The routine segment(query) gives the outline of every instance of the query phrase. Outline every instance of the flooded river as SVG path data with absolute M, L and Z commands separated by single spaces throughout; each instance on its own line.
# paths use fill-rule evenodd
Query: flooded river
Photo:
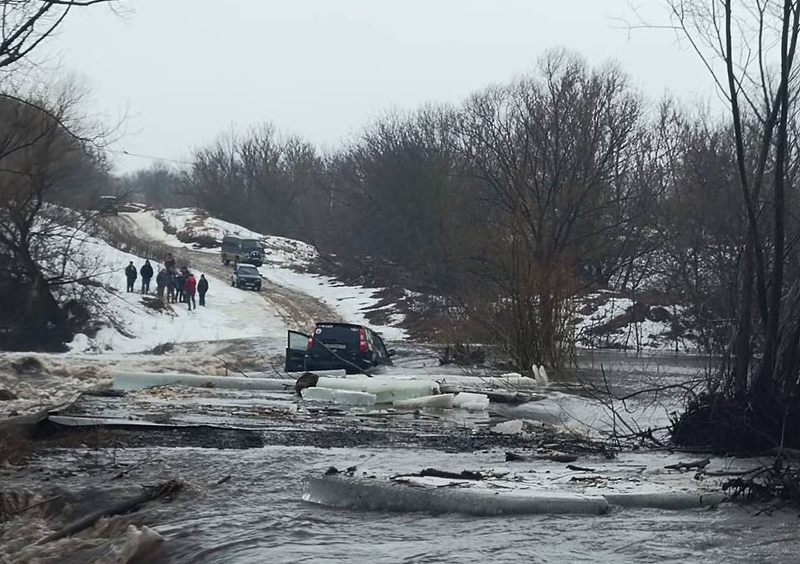
M 123 455 L 129 463 L 155 456 L 158 461 L 141 467 L 135 482 L 159 481 L 167 475 L 181 476 L 197 487 L 170 503 L 151 503 L 136 519 L 153 527 L 168 540 L 156 562 L 166 564 L 234 564 L 319 562 L 420 563 L 456 562 L 537 563 L 607 562 L 620 563 L 714 563 L 797 562 L 800 548 L 797 515 L 787 512 L 769 516 L 754 516 L 755 509 L 727 506 L 714 510 L 618 510 L 603 516 L 550 515 L 478 518 L 455 514 L 438 515 L 351 511 L 324 507 L 302 501 L 302 478 L 306 473 L 320 474 L 330 465 L 362 464 L 367 471 L 400 471 L 425 465 L 456 468 L 461 463 L 476 463 L 470 456 L 426 451 L 331 449 L 268 447 L 244 451 L 220 451 L 205 449 L 137 449 Z M 210 488 L 199 485 L 230 473 L 233 477 L 228 483 Z M 486 461 L 503 453 L 484 453 Z
M 0 469 L 0 479 L 21 491 L 67 492 L 103 503 L 135 494 L 139 484 L 151 484 L 174 478 L 185 480 L 190 486 L 170 502 L 154 501 L 133 515 L 111 518 L 153 528 L 166 540 L 154 562 L 158 564 L 343 562 L 394 563 L 402 562 L 549 563 L 596 562 L 629 563 L 800 563 L 800 522 L 792 511 L 755 515 L 760 508 L 723 504 L 717 508 L 674 511 L 614 508 L 608 515 L 550 515 L 473 517 L 457 513 L 440 515 L 331 508 L 304 501 L 303 479 L 310 475 L 318 476 L 331 466 L 342 469 L 355 466 L 358 473 L 392 475 L 432 467 L 456 472 L 505 467 L 505 446 L 486 446 L 473 453 L 462 437 L 449 448 L 446 440 L 411 443 L 372 423 L 375 433 L 384 433 L 381 445 L 339 439 L 323 448 L 304 442 L 235 449 L 158 447 L 139 444 L 137 448 L 52 448 L 24 470 Z M 607 354 L 599 357 L 617 389 L 628 390 L 644 369 L 659 378 L 678 379 L 701 373 L 705 360 L 638 360 Z M 276 433 L 253 424 L 251 406 L 239 398 L 219 396 L 207 405 L 234 405 L 241 423 L 249 421 L 248 432 Z M 468 435 L 498 419 L 496 414 L 446 422 Z M 348 433 L 348 413 L 317 420 L 312 413 L 304 424 L 337 426 Z M 576 380 L 567 375 L 551 386 L 558 393 L 579 397 Z M 270 395 L 263 404 L 274 410 L 298 402 L 294 397 Z M 543 481 L 560 479 L 564 464 L 537 467 Z M 113 398 L 89 405 L 113 416 Z M 109 479 L 121 468 L 134 468 L 122 481 Z M 149 416 L 142 407 L 125 411 L 128 418 Z M 149 405 L 179 406 L 173 399 L 156 398 Z M 172 420 L 189 421 L 192 414 L 171 413 Z M 43 562 L 60 562 L 52 553 L 42 552 Z M 598 370 L 584 373 L 581 380 L 597 380 Z M 210 485 L 228 474 L 232 479 L 220 485 Z M 582 464 L 602 463 L 589 457 L 581 460 Z M 418 434 L 431 432 L 429 427 L 416 427 Z

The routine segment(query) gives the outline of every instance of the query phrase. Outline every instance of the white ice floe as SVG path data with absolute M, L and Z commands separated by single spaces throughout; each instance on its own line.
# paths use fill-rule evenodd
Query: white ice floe
M 474 411 L 482 411 L 488 409 L 489 403 L 488 395 L 468 392 L 460 392 L 455 397 L 453 403 L 453 407 Z
M 583 458 L 579 465 L 592 469 L 569 468 L 563 463 L 542 459 L 511 463 L 498 469 L 495 462 L 502 452 L 490 451 L 485 453 L 454 454 L 439 459 L 437 469 L 450 472 L 453 476 L 421 475 L 413 470 L 415 464 L 431 465 L 424 457 L 388 460 L 355 475 L 336 474 L 323 477 L 313 476 L 305 480 L 303 498 L 307 501 L 331 506 L 365 510 L 493 515 L 532 513 L 576 513 L 603 514 L 616 507 L 679 510 L 713 506 L 723 502 L 727 495 L 719 488 L 726 478 L 707 477 L 697 481 L 694 472 L 681 472 L 664 469 L 669 465 L 685 459 L 685 455 L 662 453 L 621 453 L 617 459 Z M 759 465 L 757 460 L 741 460 L 732 465 L 732 460 L 712 457 L 708 469 L 714 471 L 748 469 Z M 466 468 L 481 479 L 471 479 L 460 471 Z
M 302 390 L 301 395 L 305 400 L 353 406 L 373 406 L 376 402 L 376 394 L 358 391 L 334 389 L 318 387 L 310 387 Z
M 417 380 L 398 380 L 390 378 L 370 378 L 360 377 L 334 378 L 320 377 L 317 383 L 317 387 L 365 392 L 376 395 L 376 403 L 391 403 L 398 401 L 434 395 L 439 393 L 439 387 L 436 382 Z
M 608 512 L 608 502 L 603 497 L 560 493 L 525 494 L 456 488 L 438 487 L 403 486 L 389 481 L 334 476 L 308 477 L 304 484 L 303 499 L 308 502 L 337 507 L 379 511 L 422 512 L 438 514 L 445 513 L 463 513 L 480 516 L 501 515 L 505 514 L 578 513 L 600 515 Z M 463 485 L 464 481 L 459 481 L 458 485 Z
M 137 390 L 155 386 L 178 385 L 190 387 L 209 388 L 290 391 L 294 389 L 295 383 L 294 379 L 276 379 L 245 377 L 219 376 L 212 376 L 172 373 L 173 374 L 117 372 L 113 376 L 113 388 L 120 390 Z
M 510 420 L 498 424 L 491 428 L 492 432 L 500 434 L 517 435 L 521 434 L 523 430 L 524 422 L 521 420 Z
M 395 407 L 412 409 L 421 408 L 426 408 L 449 409 L 453 408 L 455 394 L 440 394 L 439 395 L 435 395 L 403 400 L 399 400 L 392 403 Z

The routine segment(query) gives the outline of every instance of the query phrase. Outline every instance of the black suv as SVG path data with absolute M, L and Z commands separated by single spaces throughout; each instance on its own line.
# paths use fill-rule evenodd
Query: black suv
M 289 330 L 286 354 L 286 372 L 345 369 L 348 374 L 367 372 L 379 366 L 392 364 L 391 357 L 395 355 L 394 350 L 387 350 L 382 338 L 370 328 L 358 324 L 332 323 L 316 323 L 311 335 Z
M 246 264 L 237 264 L 234 267 L 231 277 L 231 285 L 237 288 L 252 288 L 257 291 L 260 291 L 261 287 L 261 276 L 259 271 L 253 266 Z

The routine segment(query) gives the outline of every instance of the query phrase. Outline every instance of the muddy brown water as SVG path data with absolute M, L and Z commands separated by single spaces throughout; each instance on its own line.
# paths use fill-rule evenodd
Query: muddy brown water
M 478 518 L 455 514 L 439 515 L 352 511 L 322 507 L 302 501 L 302 476 L 322 473 L 332 462 L 357 465 L 370 471 L 400 470 L 425 464 L 442 467 L 458 467 L 459 461 L 440 453 L 410 449 L 325 449 L 309 447 L 269 447 L 238 452 L 203 449 L 136 449 L 117 453 L 117 462 L 133 464 L 152 459 L 121 482 L 107 482 L 109 470 L 99 467 L 59 478 L 60 487 L 83 493 L 82 499 L 103 503 L 135 492 L 135 484 L 156 482 L 175 475 L 189 481 L 191 487 L 170 502 L 153 502 L 128 519 L 152 526 L 168 540 L 151 563 L 170 564 L 289 562 L 425 562 L 563 563 L 567 562 L 662 563 L 796 563 L 799 546 L 796 515 L 786 512 L 756 518 L 752 509 L 728 506 L 714 511 L 685 511 L 625 510 L 602 516 L 526 516 Z M 75 453 L 64 453 L 39 463 L 38 488 L 62 467 L 74 461 Z M 105 488 L 85 489 L 86 478 L 90 475 Z M 234 477 L 222 486 L 210 485 L 228 473 Z M 31 480 L 19 479 L 20 487 L 31 486 Z
M 325 407 L 300 408 L 297 416 L 286 410 L 297 401 L 289 394 L 266 394 L 262 397 L 221 390 L 201 390 L 188 397 L 165 394 L 139 398 L 88 396 L 68 412 L 77 415 L 97 415 L 186 425 L 208 423 L 245 430 L 224 432 L 222 441 L 207 433 L 200 444 L 170 439 L 168 430 L 150 436 L 147 430 L 131 431 L 127 440 L 108 430 L 107 442 L 92 444 L 77 431 L 50 434 L 27 468 L 0 468 L 0 483 L 17 491 L 69 492 L 77 506 L 97 506 L 135 493 L 140 486 L 177 478 L 187 482 L 188 488 L 171 501 L 154 501 L 132 515 L 114 518 L 111 522 L 147 524 L 167 539 L 157 555 L 146 561 L 158 564 L 296 562 L 461 562 L 536 563 L 601 562 L 626 563 L 797 563 L 800 546 L 796 513 L 786 511 L 756 516 L 757 508 L 724 505 L 715 510 L 666 511 L 643 509 L 616 510 L 605 516 L 557 516 L 473 517 L 457 514 L 440 515 L 344 510 L 303 502 L 303 478 L 320 474 L 331 466 L 371 473 L 398 473 L 432 467 L 455 471 L 505 466 L 504 455 L 517 438 L 492 437 L 481 443 L 482 432 L 495 421 L 490 414 L 479 414 L 436 420 L 412 414 L 369 416 L 354 410 Z M 645 374 L 672 382 L 702 373 L 705 360 L 680 358 L 644 359 L 608 354 L 602 356 L 603 371 L 617 389 L 629 389 Z M 414 370 L 431 361 L 413 348 L 404 352 L 393 371 Z M 62 544 L 40 551 L 41 562 L 63 562 L 67 555 Z M 553 389 L 577 393 L 574 379 L 554 377 Z M 250 445 L 225 443 L 242 432 L 261 441 Z M 68 554 L 71 562 L 80 562 L 83 547 Z M 83 535 L 119 534 L 119 527 Z M 219 486 L 211 485 L 228 474 L 231 480 Z M 111 478 L 130 467 L 130 473 L 115 481 Z M 598 379 L 594 368 L 581 377 Z

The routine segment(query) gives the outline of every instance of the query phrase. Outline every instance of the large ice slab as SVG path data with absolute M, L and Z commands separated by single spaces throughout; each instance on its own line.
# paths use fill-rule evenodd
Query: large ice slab
M 404 476 L 391 478 L 360 478 L 347 475 L 335 474 L 321 477 L 309 477 L 305 479 L 303 497 L 305 501 L 342 508 L 379 511 L 445 513 L 461 513 L 484 516 L 511 514 L 559 513 L 604 514 L 613 506 L 625 508 L 642 508 L 668 510 L 683 510 L 714 506 L 724 502 L 727 496 L 721 491 L 691 491 L 684 489 L 654 490 L 642 483 L 636 490 L 616 490 L 614 485 L 607 486 L 610 491 L 575 490 L 553 489 L 553 484 L 528 487 L 514 480 L 490 479 L 483 481 L 451 478 Z
M 280 391 L 293 391 L 295 383 L 294 379 L 275 379 L 196 375 L 175 373 L 171 374 L 124 372 L 113 373 L 113 388 L 119 390 L 134 390 L 163 385 L 181 385 L 189 387 L 219 388 L 228 389 L 246 389 Z
M 437 395 L 427 396 L 416 398 L 396 401 L 392 404 L 396 407 L 412 409 L 423 408 L 429 408 L 448 409 L 453 408 L 454 394 L 441 394 Z
M 308 477 L 304 483 L 303 499 L 308 502 L 336 507 L 376 511 L 446 513 L 461 513 L 479 516 L 526 514 L 583 514 L 600 515 L 608 512 L 609 504 L 605 497 L 545 491 L 506 492 L 474 489 L 409 487 L 383 480 L 352 478 L 334 475 L 322 477 Z
M 453 407 L 476 411 L 482 411 L 488 409 L 489 403 L 488 395 L 476 393 L 462 392 L 456 395 L 453 402 Z
M 403 380 L 387 378 L 374 378 L 358 377 L 336 378 L 320 377 L 317 383 L 317 387 L 365 392 L 376 395 L 376 403 L 388 403 L 439 394 L 439 386 L 435 381 L 417 380 Z
M 376 395 L 371 393 L 347 390 L 341 390 L 318 387 L 310 387 L 302 390 L 301 395 L 305 400 L 355 406 L 373 406 L 376 402 Z

